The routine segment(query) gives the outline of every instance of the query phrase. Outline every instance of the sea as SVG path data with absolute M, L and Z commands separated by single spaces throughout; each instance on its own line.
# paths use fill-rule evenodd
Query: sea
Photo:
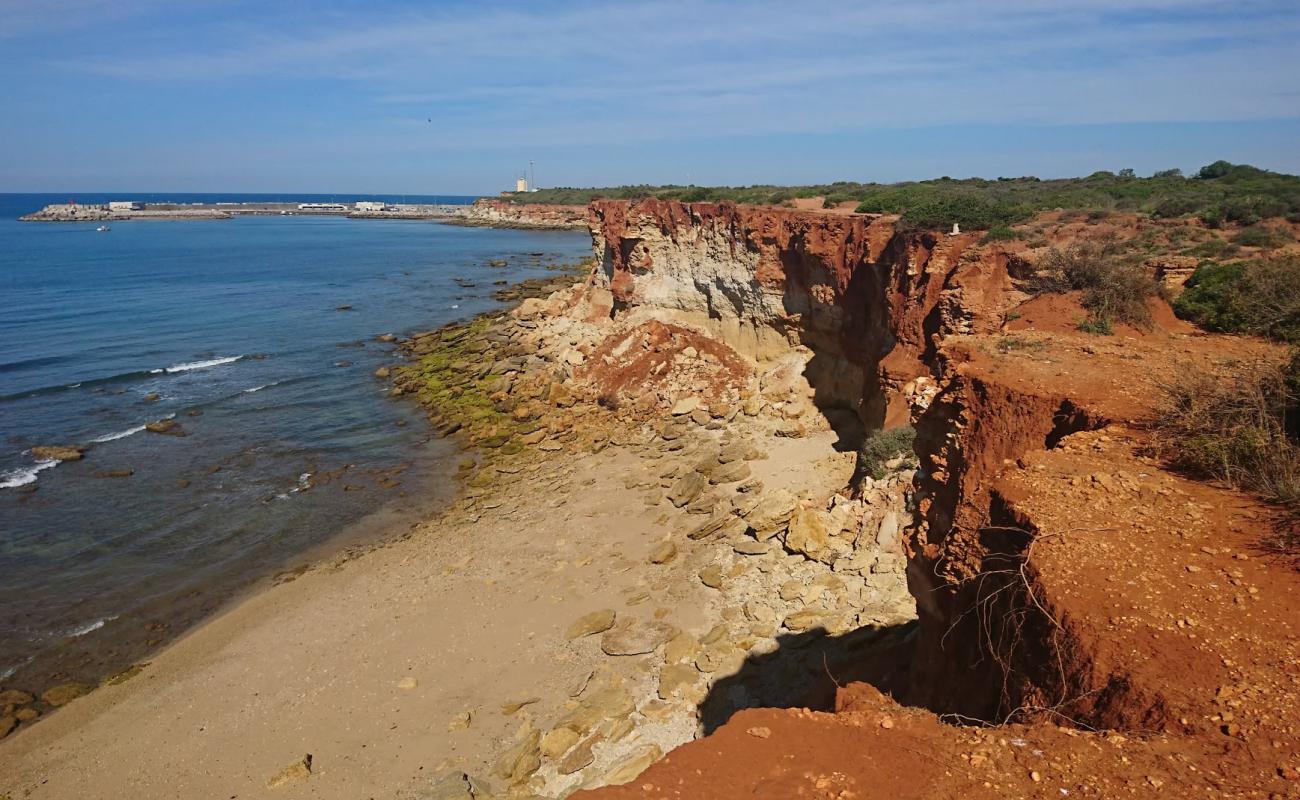
M 373 373 L 401 359 L 376 336 L 425 330 L 499 306 L 491 295 L 502 285 L 548 274 L 591 253 L 586 233 L 469 228 L 419 220 L 357 220 L 340 217 L 252 216 L 206 221 L 114 221 L 109 232 L 96 232 L 97 223 L 21 223 L 15 218 L 55 202 L 96 203 L 118 198 L 156 202 L 348 202 L 469 203 L 475 198 L 441 196 L 123 194 L 0 195 L 0 688 L 40 690 L 65 681 L 95 682 L 138 661 L 241 593 L 296 571 L 313 558 L 403 532 L 449 496 L 455 445 L 436 438 L 413 402 L 388 397 L 390 384 Z M 87 447 L 81 461 L 43 461 L 30 448 L 68 443 Z M 168 419 L 176 425 L 165 434 L 143 426 Z

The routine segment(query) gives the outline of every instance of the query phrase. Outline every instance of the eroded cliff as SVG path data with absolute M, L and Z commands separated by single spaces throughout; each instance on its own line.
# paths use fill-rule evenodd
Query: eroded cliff
M 1168 472 L 1152 455 L 1147 428 L 1161 381 L 1192 364 L 1210 365 L 1266 354 L 1263 343 L 1194 334 L 1164 315 L 1154 332 L 1097 339 L 1058 319 L 1007 325 L 1027 298 L 1015 285 L 1024 261 L 978 236 L 899 231 L 892 219 L 725 205 L 649 201 L 594 203 L 588 214 L 600 267 L 592 282 L 612 297 L 611 314 L 656 313 L 696 326 L 762 362 L 797 354 L 819 412 L 850 408 L 868 427 L 915 423 L 920 466 L 913 488 L 913 520 L 900 534 L 908 555 L 908 581 L 920 618 L 908 681 L 891 700 L 862 686 L 842 688 L 836 714 L 776 710 L 744 712 L 713 736 L 684 747 L 625 787 L 604 790 L 605 797 L 891 796 L 1112 796 L 1118 790 L 1137 795 L 1295 796 L 1300 750 L 1294 707 L 1300 690 L 1300 584 L 1293 570 L 1262 560 L 1255 544 L 1271 521 L 1270 510 L 1248 498 Z M 762 752 L 771 770 L 733 769 Z M 927 777 L 899 784 L 892 776 L 909 765 Z

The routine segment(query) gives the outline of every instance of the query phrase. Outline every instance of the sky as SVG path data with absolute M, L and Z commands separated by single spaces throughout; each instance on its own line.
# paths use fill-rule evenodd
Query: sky
M 1219 158 L 1300 174 L 1300 4 L 1293 0 L 935 0 L 756 2 L 649 0 L 586 2 L 204 0 L 0 0 L 0 192 L 141 191 L 486 194 L 509 188 L 531 159 L 540 186 L 598 186 L 630 183 L 720 185 L 909 180 L 941 176 L 1066 176 L 1133 167 L 1140 175 L 1176 166 L 1188 172 Z

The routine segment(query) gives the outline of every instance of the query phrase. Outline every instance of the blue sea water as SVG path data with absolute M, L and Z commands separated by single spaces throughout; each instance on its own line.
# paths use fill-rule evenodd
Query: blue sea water
M 113 222 L 111 232 L 95 232 L 95 223 L 20 223 L 15 217 L 69 196 L 0 195 L 0 685 L 37 688 L 66 679 L 92 680 L 139 657 L 255 579 L 282 568 L 354 523 L 439 497 L 439 464 L 448 461 L 449 445 L 433 439 L 416 407 L 386 398 L 389 385 L 371 374 L 397 357 L 376 335 L 426 329 L 494 307 L 495 282 L 548 275 L 547 264 L 574 261 L 590 252 L 586 234 L 454 227 L 431 221 L 353 220 L 340 217 L 239 217 L 227 220 Z M 130 199 L 177 202 L 366 200 L 357 196 L 131 195 Z M 36 459 L 31 446 L 75 443 L 89 447 L 83 461 L 56 463 Z M 143 424 L 165 418 L 179 422 L 180 436 L 144 431 Z M 382 196 L 400 202 L 467 202 L 473 198 Z M 83 204 L 118 198 L 75 195 Z

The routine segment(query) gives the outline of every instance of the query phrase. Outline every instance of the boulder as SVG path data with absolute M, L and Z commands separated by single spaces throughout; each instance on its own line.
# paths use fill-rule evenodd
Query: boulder
M 145 426 L 146 430 L 154 433 L 179 436 L 184 435 L 179 423 L 172 419 L 165 419 L 147 423 Z
M 784 541 L 788 550 L 802 554 L 811 559 L 830 564 L 842 553 L 838 550 L 834 550 L 828 524 L 828 515 L 824 512 L 813 509 L 797 508 L 792 514 Z M 835 544 L 845 544 L 836 539 Z M 848 549 L 846 544 L 843 549 Z
M 794 513 L 796 502 L 794 495 L 785 490 L 777 490 L 762 497 L 745 518 L 749 525 L 755 532 L 756 539 L 763 541 L 773 538 L 786 529 Z
M 30 449 L 31 455 L 38 460 L 46 461 L 50 460 L 61 461 L 77 461 L 83 458 L 86 448 L 78 445 L 46 445 L 42 446 L 35 446 Z

